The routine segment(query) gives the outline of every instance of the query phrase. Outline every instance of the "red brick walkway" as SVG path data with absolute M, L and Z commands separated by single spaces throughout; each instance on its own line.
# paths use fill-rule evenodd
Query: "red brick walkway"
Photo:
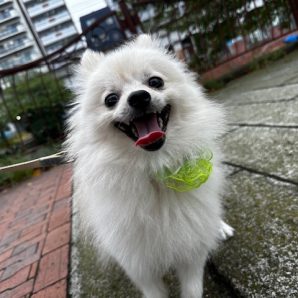
M 72 169 L 68 166 L 60 166 L 44 173 L 39 177 L 34 178 L 4 192 L 0 193 L 0 298 L 36 297 L 67 297 L 67 285 L 71 227 L 71 187 L 70 178 Z

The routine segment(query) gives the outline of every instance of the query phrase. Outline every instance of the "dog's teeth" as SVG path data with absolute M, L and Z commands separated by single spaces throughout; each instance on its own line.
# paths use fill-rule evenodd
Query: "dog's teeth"
M 161 117 L 159 115 L 158 118 L 157 117 L 159 127 L 162 128 L 163 124 L 163 121 Z
M 127 127 L 126 126 L 125 124 L 121 123 L 117 123 L 116 126 L 117 128 L 124 132 L 126 132 Z
M 134 135 L 137 137 L 138 135 L 137 131 L 133 125 L 132 128 L 133 129 L 131 129 Z

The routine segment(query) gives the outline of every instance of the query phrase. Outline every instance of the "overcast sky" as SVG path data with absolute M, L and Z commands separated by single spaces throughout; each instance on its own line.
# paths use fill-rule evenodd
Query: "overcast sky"
M 80 33 L 81 32 L 81 28 L 79 20 L 80 17 L 102 8 L 106 6 L 106 4 L 105 0 L 65 0 L 65 2 L 73 18 L 75 24 Z

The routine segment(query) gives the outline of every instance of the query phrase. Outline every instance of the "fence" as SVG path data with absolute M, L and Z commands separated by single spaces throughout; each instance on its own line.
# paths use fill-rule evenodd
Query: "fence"
M 143 30 L 159 36 L 165 46 L 174 51 L 178 57 L 185 60 L 195 69 L 204 75 L 210 73 L 215 69 L 220 74 L 218 68 L 236 59 L 248 62 L 245 57 L 252 57 L 256 55 L 256 51 L 271 48 L 267 45 L 277 41 L 281 42 L 282 37 L 296 30 L 297 12 L 297 6 L 291 6 L 287 0 L 265 1 L 260 0 L 242 1 L 167 1 L 165 5 L 159 1 L 149 1 L 145 0 L 133 1 L 129 9 L 124 0 L 119 1 L 119 7 L 122 12 L 122 19 L 118 20 L 127 37 Z M 103 23 L 109 16 L 117 17 L 117 12 L 113 11 L 95 22 L 82 33 L 66 45 L 47 56 L 25 65 L 0 71 L 0 153 L 26 148 L 32 142 L 43 143 L 49 140 L 63 138 L 63 120 L 71 94 L 66 87 L 72 84 L 72 66 L 77 63 L 82 52 L 86 47 L 86 41 L 85 37 Z M 8 136 L 14 133 L 14 137 Z

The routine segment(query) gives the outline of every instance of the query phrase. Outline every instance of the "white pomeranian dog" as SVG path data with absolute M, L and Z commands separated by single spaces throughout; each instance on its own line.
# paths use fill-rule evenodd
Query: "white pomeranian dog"
M 77 71 L 75 87 L 76 104 L 68 124 L 69 133 L 66 144 L 70 157 L 75 159 L 74 166 L 74 200 L 77 204 L 82 223 L 90 232 L 102 258 L 110 257 L 118 262 L 146 298 L 160 298 L 167 297 L 167 290 L 162 281 L 163 275 L 171 268 L 175 269 L 180 279 L 182 298 L 197 298 L 202 296 L 203 269 L 208 255 L 216 246 L 219 239 L 232 234 L 233 229 L 222 221 L 221 195 L 223 191 L 224 179 L 218 140 L 224 131 L 224 115 L 221 107 L 215 103 L 208 100 L 196 80 L 196 76 L 188 70 L 184 64 L 177 60 L 148 35 L 141 35 L 133 41 L 106 55 L 93 52 L 88 50 L 84 53 Z M 205 183 L 199 186 L 190 186 L 187 192 L 169 185 L 160 173 L 172 171 L 174 177 L 187 164 L 195 163 L 207 151 L 212 153 L 212 170 L 210 175 L 205 176 Z

